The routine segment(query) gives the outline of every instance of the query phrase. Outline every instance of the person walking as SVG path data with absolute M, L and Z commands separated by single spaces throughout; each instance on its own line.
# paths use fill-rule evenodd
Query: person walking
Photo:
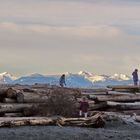
M 139 79 L 138 78 L 138 69 L 135 69 L 133 73 L 132 73 L 134 85 L 137 86 L 138 84 Z
M 65 78 L 65 74 L 64 74 L 60 77 L 59 84 L 61 87 L 67 86 L 66 85 Z

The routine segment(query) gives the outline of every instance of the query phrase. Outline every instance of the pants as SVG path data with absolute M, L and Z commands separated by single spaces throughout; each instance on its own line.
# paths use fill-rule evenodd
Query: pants
M 87 112 L 82 112 L 80 109 L 79 115 L 81 118 L 84 114 L 84 116 L 86 119 L 88 114 Z
M 138 81 L 134 81 L 134 85 L 137 86 L 138 85 Z

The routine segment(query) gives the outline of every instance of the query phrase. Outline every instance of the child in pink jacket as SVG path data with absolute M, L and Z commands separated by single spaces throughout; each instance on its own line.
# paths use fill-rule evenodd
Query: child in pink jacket
M 82 118 L 83 114 L 85 118 L 87 118 L 89 105 L 87 100 L 86 97 L 83 97 L 82 101 L 80 101 L 80 107 L 79 116 L 81 116 Z

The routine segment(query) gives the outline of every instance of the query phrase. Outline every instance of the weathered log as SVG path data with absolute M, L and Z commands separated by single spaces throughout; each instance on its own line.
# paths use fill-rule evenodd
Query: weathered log
M 2 97 L 6 97 L 7 96 L 7 92 L 8 88 L 1 88 L 0 91 L 0 96 Z
M 108 88 L 112 88 L 125 89 L 132 89 L 132 88 L 136 89 L 140 88 L 140 86 L 128 85 L 121 85 L 113 86 L 109 85 L 109 86 L 106 87 Z
M 4 98 L 3 101 L 3 103 L 15 103 L 18 102 L 14 99 L 8 98 Z
M 55 123 L 53 119 L 45 117 L 26 117 L 28 118 L 23 117 L 19 118 L 20 117 L 14 117 L 16 118 L 12 117 L 6 118 L 1 117 L 0 120 L 0 127 L 8 127 L 23 126 L 38 125 L 52 125 L 52 124 L 54 125 Z
M 20 103 L 47 103 L 48 101 L 48 97 L 43 97 L 39 98 L 23 98 L 25 99 L 21 102 L 22 101 L 17 101 Z
M 21 113 L 4 113 L 4 117 L 22 117 L 25 116 Z
M 126 92 L 114 91 L 108 91 L 108 95 L 131 95 L 135 93 Z
M 36 91 L 30 88 L 23 88 L 22 91 L 25 92 L 35 93 Z
M 131 102 L 140 101 L 140 95 L 121 95 L 117 96 L 119 95 L 115 96 L 115 95 L 99 96 L 97 98 L 97 96 L 90 95 L 89 98 L 90 99 L 96 100 L 95 99 L 100 102 L 106 101 L 110 101 L 123 102 Z
M 112 107 L 118 110 L 136 110 L 140 109 L 140 103 L 125 103 L 111 102 L 107 102 L 107 105 L 110 107 Z
M 138 92 L 140 91 L 140 87 L 138 86 L 134 86 L 130 85 L 132 86 L 128 85 L 129 86 L 125 85 L 127 86 L 107 86 L 108 88 L 112 88 L 112 90 L 117 91 L 122 91 L 135 92 L 133 93 Z
M 85 118 L 61 118 L 56 122 L 59 124 L 63 126 L 73 126 L 88 127 L 104 127 L 105 123 L 105 122 L 102 117 L 101 114 L 97 114 L 91 117 Z
M 34 94 L 25 92 L 21 92 L 23 93 L 17 94 L 17 102 L 20 103 L 46 103 L 48 98 L 48 96 L 42 96 L 39 94 Z
M 9 88 L 3 87 L 5 88 L 1 88 L 0 91 L 0 102 L 3 102 L 4 98 L 9 97 L 7 96 L 10 91 L 13 92 L 12 89 L 13 88 Z
M 132 115 L 131 116 L 135 113 L 135 114 L 140 115 L 140 109 L 136 110 L 121 110 L 120 113 L 128 115 Z
M 104 127 L 105 123 L 105 122 L 102 117 L 101 114 L 97 114 L 91 117 L 85 118 L 55 118 L 39 117 L 25 117 L 27 118 L 23 117 L 1 117 L 0 120 L 0 127 L 12 127 L 17 126 L 34 125 L 53 125 L 66 126 L 70 126 L 87 127 Z
M 135 115 L 135 117 L 134 115 L 135 121 L 140 122 L 140 116 Z
M 1 90 L 3 91 L 3 98 L 6 97 L 4 98 L 9 98 L 17 100 L 17 102 L 21 103 L 28 102 L 26 103 L 30 102 L 28 103 L 33 102 L 43 102 L 41 101 L 45 102 L 46 101 L 46 97 L 42 97 L 44 96 L 40 93 L 36 93 L 30 92 L 31 93 L 24 92 L 21 90 L 14 89 L 12 88 L 7 88 L 9 89 L 5 89 Z
M 103 88 L 100 88 L 96 89 L 78 89 L 83 93 L 107 93 L 109 89 Z
M 108 108 L 107 102 L 100 102 L 102 103 L 94 104 L 90 104 L 89 109 L 90 110 L 102 110 Z
M 37 106 L 37 104 L 17 104 L 19 103 L 15 104 L 2 104 L 1 102 L 0 107 L 0 113 L 13 113 L 22 112 L 23 110 L 28 108 L 29 109 L 35 107 L 33 106 Z
M 94 96 L 99 95 L 107 95 L 109 93 L 107 92 L 89 92 L 91 93 L 86 92 L 82 92 L 81 95 L 83 96 L 96 95 Z
M 133 94 L 139 91 L 135 89 L 119 89 L 115 88 L 117 89 L 112 89 L 112 91 L 120 92 L 124 92 L 133 93 Z
M 16 99 L 17 95 L 17 91 L 16 90 L 12 88 L 8 88 L 7 90 L 7 94 L 6 92 L 7 96 L 5 97 Z
M 78 97 L 82 96 L 81 95 L 81 93 L 80 89 L 73 88 L 69 88 L 65 87 L 64 88 L 56 86 L 51 86 L 41 85 L 37 86 L 36 85 L 32 86 L 32 89 L 36 91 L 38 91 L 43 90 L 43 94 L 46 89 L 46 94 L 48 95 L 49 94 L 53 94 L 53 92 L 63 93 L 72 95 Z

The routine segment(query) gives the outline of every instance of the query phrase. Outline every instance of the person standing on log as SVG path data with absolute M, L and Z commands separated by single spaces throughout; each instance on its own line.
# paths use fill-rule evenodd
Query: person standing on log
M 134 85 L 137 86 L 138 84 L 139 79 L 138 78 L 138 69 L 135 69 L 133 73 L 132 73 Z
M 59 84 L 61 87 L 67 86 L 66 85 L 65 78 L 65 74 L 64 74 L 60 77 Z
M 85 96 L 84 98 L 83 96 L 82 101 L 80 101 L 80 107 L 79 116 L 82 117 L 84 115 L 85 118 L 87 118 L 88 114 L 89 103 L 88 102 Z

